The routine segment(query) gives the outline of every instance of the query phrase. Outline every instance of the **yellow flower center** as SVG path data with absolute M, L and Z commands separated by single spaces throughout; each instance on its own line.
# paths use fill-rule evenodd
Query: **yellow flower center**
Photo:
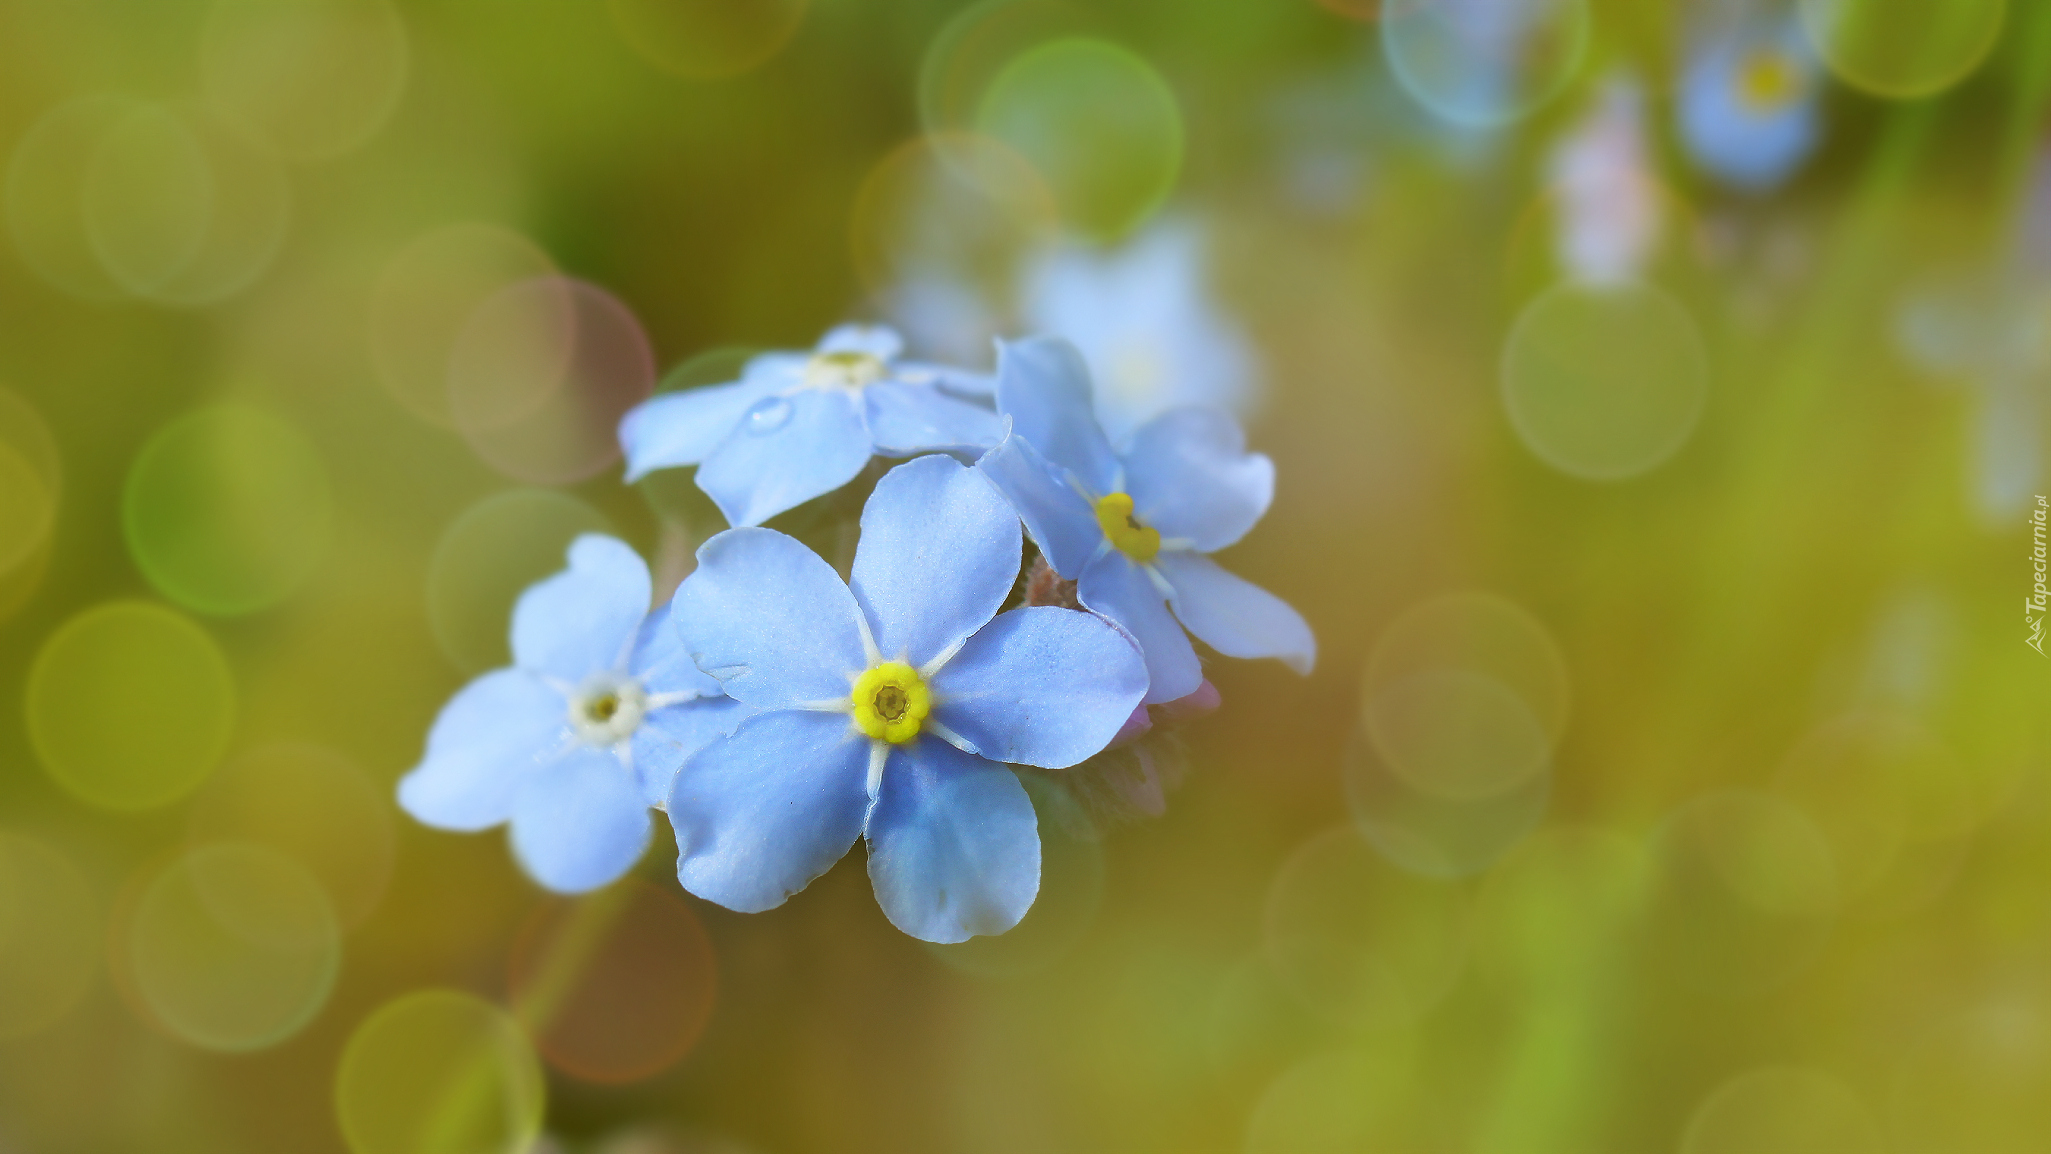
M 859 389 L 882 379 L 886 374 L 886 367 L 880 359 L 867 353 L 855 351 L 838 351 L 813 354 L 807 363 L 804 376 L 806 385 L 815 388 L 828 388 L 835 387 Z
M 856 680 L 851 695 L 851 710 L 856 726 L 871 738 L 901 744 L 916 738 L 931 708 L 930 692 L 914 669 L 902 662 L 884 662 L 868 670 Z
M 1799 71 L 1786 52 L 1775 48 L 1760 48 L 1750 53 L 1739 67 L 1736 80 L 1739 97 L 1742 103 L 1755 112 L 1769 112 L 1785 106 L 1798 94 L 1801 79 Z
M 1144 563 L 1152 560 L 1159 552 L 1161 539 L 1158 531 L 1141 523 L 1133 515 L 1133 500 L 1127 493 L 1116 492 L 1099 499 L 1095 504 L 1095 513 L 1104 534 L 1114 546 L 1134 561 Z

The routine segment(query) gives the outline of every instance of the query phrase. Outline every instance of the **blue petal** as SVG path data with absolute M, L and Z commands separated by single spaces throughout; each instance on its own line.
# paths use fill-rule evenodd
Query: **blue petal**
M 518 790 L 562 751 L 569 738 L 567 703 L 562 695 L 531 674 L 517 669 L 500 669 L 475 678 L 444 706 L 429 732 L 424 760 L 398 784 L 399 805 L 423 824 L 445 829 L 476 832 L 509 819 Z
M 844 352 L 865 353 L 887 364 L 895 360 L 903 350 L 903 339 L 889 326 L 852 324 L 839 325 L 828 332 L 818 343 L 815 350 L 821 353 Z
M 672 602 L 671 619 L 695 664 L 719 680 L 730 696 L 765 709 L 788 709 L 810 702 L 847 698 L 854 677 L 869 666 L 853 596 L 834 570 L 803 544 L 771 529 L 744 528 L 719 533 L 698 550 L 698 567 L 680 586 Z
M 1075 579 L 1104 543 L 1102 528 L 1091 505 L 1076 490 L 1064 482 L 1031 445 L 1014 433 L 979 461 L 976 467 L 1010 503 L 1046 559 L 1064 578 Z
M 984 450 L 996 444 L 1003 436 L 1002 421 L 990 410 L 946 394 L 936 384 L 911 384 L 886 380 L 864 389 L 868 426 L 878 453 L 902 456 L 938 450 Z
M 634 772 L 647 805 L 666 804 L 677 771 L 692 756 L 713 741 L 731 735 L 741 722 L 756 712 L 753 708 L 724 695 L 713 695 L 650 711 L 631 740 Z
M 649 694 L 691 693 L 700 696 L 717 696 L 725 693 L 720 683 L 697 667 L 672 620 L 673 604 L 665 604 L 649 614 L 641 629 L 629 667 Z
M 516 857 L 531 876 L 550 890 L 574 894 L 604 886 L 629 870 L 647 848 L 652 824 L 647 805 L 629 771 L 611 751 L 582 744 L 519 791 L 512 817 L 511 840 Z
M 871 625 L 881 655 L 920 667 L 956 646 L 996 615 L 1015 583 L 1020 564 L 1021 542 L 1018 518 L 1002 496 L 981 476 L 944 455 L 928 455 L 895 467 L 878 482 L 862 513 L 860 542 L 852 566 L 850 587 Z
M 1144 701 L 1149 704 L 1175 700 L 1195 691 L 1202 681 L 1201 665 L 1183 629 L 1166 607 L 1164 592 L 1153 583 L 1144 567 L 1134 564 L 1121 553 L 1111 549 L 1084 569 L 1078 583 L 1078 597 L 1083 605 L 1116 621 L 1133 635 L 1142 650 L 1150 681 Z
M 710 744 L 689 760 L 676 776 L 667 808 L 679 847 L 678 874 L 683 887 L 700 897 L 741 912 L 757 912 L 778 906 L 843 857 L 861 831 L 869 801 L 865 787 L 870 745 L 842 714 L 780 711 L 756 715 L 741 724 L 732 737 Z
M 1268 456 L 1246 453 L 1243 433 L 1235 419 L 1220 410 L 1189 407 L 1170 410 L 1140 427 L 1124 457 L 1127 483 L 1137 519 L 1168 537 L 1188 541 L 1199 552 L 1210 552 L 1237 542 L 1265 514 L 1273 495 L 1274 469 Z
M 1055 607 L 1031 607 L 1003 613 L 973 637 L 933 678 L 934 717 L 990 759 L 1056 769 L 1074 765 L 1102 750 L 1138 706 L 1149 684 L 1146 669 L 1134 642 L 1116 626 L 1093 614 Z
M 1302 617 L 1285 602 L 1257 586 L 1226 571 L 1205 556 L 1186 552 L 1163 552 L 1156 560 L 1156 566 L 1173 588 L 1172 604 L 1176 614 L 1188 629 L 1222 655 L 1241 658 L 1277 657 L 1301 675 L 1310 673 L 1316 659 L 1315 639 Z
M 617 433 L 627 461 L 626 481 L 630 483 L 656 469 L 699 464 L 717 448 L 752 405 L 777 387 L 774 378 L 766 374 L 730 384 L 701 387 L 656 396 L 634 407 L 622 420 Z
M 1070 471 L 1098 497 L 1119 488 L 1119 464 L 1093 413 L 1089 372 L 1072 344 L 1058 338 L 1038 337 L 1012 342 L 1000 342 L 996 395 L 999 412 L 1011 419 L 1014 434 L 1024 438 L 1053 466 Z
M 516 666 L 574 684 L 595 672 L 624 669 L 636 636 L 649 611 L 652 588 L 648 569 L 635 550 L 613 537 L 584 533 L 568 549 L 568 569 L 528 588 L 515 605 L 510 642 Z
M 893 752 L 885 771 L 881 793 L 866 829 L 870 844 L 868 868 L 877 899 L 892 924 L 909 935 L 932 942 L 956 943 L 978 934 L 1000 934 L 1014 927 L 1031 906 L 1040 884 L 1041 850 L 1033 806 L 1012 771 L 963 753 L 940 741 L 925 738 Z
M 696 474 L 696 484 L 715 501 L 732 526 L 751 526 L 852 481 L 872 455 L 872 445 L 855 398 L 846 389 L 803 389 L 787 397 L 765 397 L 704 462 Z
M 940 389 L 957 396 L 985 402 L 994 402 L 995 378 L 993 374 L 966 370 L 950 366 L 900 363 L 893 375 L 899 380 L 930 380 Z

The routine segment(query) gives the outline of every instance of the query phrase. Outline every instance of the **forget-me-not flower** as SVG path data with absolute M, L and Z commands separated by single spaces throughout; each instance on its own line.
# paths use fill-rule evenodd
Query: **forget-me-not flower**
M 697 464 L 696 484 L 713 499 L 732 526 L 750 526 L 847 484 L 874 455 L 903 457 L 931 451 L 980 452 L 1002 435 L 999 420 L 975 398 L 988 396 L 988 381 L 973 374 L 898 360 L 903 344 L 895 331 L 879 326 L 844 325 L 829 332 L 812 353 L 769 353 L 750 360 L 740 381 L 661 395 L 639 405 L 624 417 L 619 432 L 630 482 L 656 469 Z
M 1022 299 L 1027 330 L 1066 338 L 1079 350 L 1098 382 L 1094 400 L 1098 420 L 1113 438 L 1123 438 L 1142 423 L 1177 405 L 1201 404 L 1243 413 L 1253 404 L 1259 387 L 1258 368 L 1250 343 L 1233 319 L 1215 305 L 1206 291 L 1203 236 L 1189 219 L 1159 223 L 1118 251 L 1102 253 L 1070 243 L 1053 248 L 1027 270 Z
M 1305 621 L 1284 601 L 1221 568 L 1204 555 L 1237 542 L 1264 515 L 1273 494 L 1273 465 L 1265 455 L 1247 453 L 1240 427 L 1227 413 L 1191 406 L 1171 410 L 1142 425 L 1118 454 L 1092 415 L 1089 374 L 1075 348 L 1057 338 L 1033 338 L 1000 346 L 996 392 L 999 411 L 1012 421 L 1012 434 L 976 466 L 1012 501 L 1047 561 L 1065 578 L 1075 580 L 1082 605 L 1119 623 L 1138 639 L 1149 673 L 1148 703 L 1171 701 L 1195 692 L 1203 681 L 1200 663 L 1183 627 L 1228 657 L 1278 657 L 1303 674 L 1315 663 L 1315 641 Z
M 880 905 L 895 926 L 918 938 L 946 943 L 1007 930 L 1023 916 L 1038 892 L 1040 848 L 1034 809 L 1008 762 L 1051 768 L 1072 766 L 1103 749 L 1146 690 L 1146 672 L 1129 636 L 1099 616 L 1052 606 L 999 612 L 1018 574 L 1021 543 L 1018 517 L 981 475 L 946 456 L 932 454 L 898 466 L 880 480 L 865 507 L 849 582 L 795 539 L 765 528 L 734 528 L 710 539 L 672 602 L 672 620 L 692 657 L 734 697 L 762 711 L 688 760 L 675 779 L 669 805 L 683 886 L 699 896 L 745 913 L 776 907 L 834 864 L 864 834 L 869 842 L 868 870 Z
M 1679 134 L 1689 153 L 1704 170 L 1732 186 L 1749 191 L 1769 190 L 1784 181 L 1814 149 L 1820 134 L 1818 99 L 1821 72 L 1799 24 L 1790 20 L 1772 25 L 1745 24 L 1712 40 L 1689 65 L 1678 97 Z
M 667 797 L 671 776 L 693 751 L 730 731 L 749 711 L 692 664 L 661 612 L 650 615 L 651 575 L 638 553 L 614 538 L 586 533 L 568 548 L 569 569 L 528 588 L 515 605 L 511 633 L 514 664 L 472 680 L 443 708 L 429 734 L 424 760 L 398 784 L 400 805 L 427 826 L 472 832 L 510 821 L 514 854 L 535 879 L 553 891 L 580 892 L 607 884 L 629 869 L 646 847 L 650 833 L 649 807 Z

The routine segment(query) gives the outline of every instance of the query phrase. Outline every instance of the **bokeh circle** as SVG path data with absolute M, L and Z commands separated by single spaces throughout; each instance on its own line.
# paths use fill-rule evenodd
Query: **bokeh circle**
M 226 751 L 236 712 L 236 686 L 224 655 L 209 633 L 176 612 L 147 603 L 115 602 L 88 609 L 64 623 L 44 643 L 29 672 L 26 701 L 28 735 L 48 774 L 68 791 L 90 804 L 114 810 L 143 810 L 167 804 L 192 790 L 214 769 Z
M 216 0 L 200 36 L 200 71 L 208 95 L 218 113 L 280 156 L 307 161 L 333 159 L 363 145 L 383 126 L 398 105 L 409 67 L 409 46 L 405 24 L 390 0 Z
M 1409 95 L 1435 115 L 1464 128 L 1494 128 L 1530 114 L 1565 89 L 1586 58 L 1592 21 L 1587 0 L 1433 0 L 1385 14 L 1380 26 L 1383 54 L 1399 84 Z
M 214 615 L 239 615 L 266 608 L 283 599 L 314 572 L 330 544 L 334 503 L 326 467 L 314 443 L 290 421 L 265 411 L 237 404 L 221 404 L 194 411 L 167 424 L 151 438 L 130 468 L 123 493 L 122 526 L 137 564 L 161 594 L 185 607 Z
M 1104 40 L 1078 37 L 1052 41 L 1023 51 L 997 74 L 982 95 L 976 118 L 977 131 L 1004 143 L 1028 161 L 1044 180 L 1067 227 L 1106 239 L 1133 231 L 1159 208 L 1180 178 L 1185 133 L 1180 105 L 1167 83 L 1152 66 L 1128 50 Z
M 564 568 L 567 546 L 581 533 L 612 531 L 608 519 L 585 501 L 555 490 L 524 488 L 495 493 L 468 507 L 444 529 L 428 561 L 425 594 L 429 625 L 439 647 L 460 670 L 474 673 L 510 663 L 509 614 L 520 593 L 529 585 Z
M 515 1009 L 548 1064 L 582 1081 L 623 1084 L 649 1078 L 682 1058 L 698 1040 L 712 1012 L 717 988 L 717 965 L 710 938 L 691 907 L 677 895 L 631 878 L 603 890 L 576 898 L 548 901 L 536 909 L 517 936 L 509 960 L 509 991 Z
M 92 986 L 102 934 L 100 905 L 87 879 L 65 855 L 42 840 L 11 831 L 0 831 L 0 1039 L 19 1038 L 53 1025 L 74 1009 Z
M 219 843 L 196 848 L 149 882 L 136 901 L 126 933 L 127 958 L 136 991 L 159 1023 L 179 1038 L 205 1049 L 242 1053 L 274 1045 L 302 1029 L 325 1004 L 340 968 L 340 929 L 327 896 L 312 875 L 292 859 L 267 848 L 243 843 Z
M 535 1052 L 516 1022 L 502 1010 L 470 994 L 448 989 L 428 989 L 404 995 L 382 1006 L 358 1026 L 344 1048 L 337 1073 L 335 1099 L 338 1122 L 352 1154 L 522 1154 L 540 1133 L 545 1104 L 545 1080 Z
M 1800 17 L 1809 39 L 1832 73 L 1851 86 L 1885 98 L 1910 99 L 1939 93 L 1973 72 L 1987 56 L 2000 35 L 2008 0 L 1798 0 Z
M 1671 458 L 1690 437 L 1701 415 L 1710 382 L 1706 344 L 1691 314 L 1667 293 L 1649 284 L 1565 282 L 1541 294 L 1524 308 L 1511 331 L 1501 359 L 1502 395 L 1510 423 L 1527 448 L 1555 469 L 1586 480 L 1615 481 L 1643 474 Z

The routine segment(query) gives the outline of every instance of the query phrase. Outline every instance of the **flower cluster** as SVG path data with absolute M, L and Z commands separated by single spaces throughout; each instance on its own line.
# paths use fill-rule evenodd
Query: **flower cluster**
M 741 912 L 775 908 L 866 839 L 868 869 L 883 912 L 905 933 L 940 943 L 1006 931 L 1023 917 L 1039 891 L 1040 845 L 1034 808 L 1014 766 L 1067 771 L 1145 732 L 1150 724 L 1217 704 L 1189 634 L 1228 657 L 1276 657 L 1307 674 L 1316 654 L 1311 631 L 1291 607 L 1205 556 L 1241 539 L 1268 508 L 1274 469 L 1223 411 L 1178 407 L 1149 420 L 1116 447 L 1098 424 L 1088 372 L 1073 346 L 1047 337 L 1000 344 L 996 377 L 900 360 L 901 342 L 890 330 L 849 326 L 832 331 L 813 352 L 758 356 L 735 382 L 656 397 L 628 415 L 620 428 L 630 476 L 687 464 L 733 527 L 710 538 L 670 602 L 651 610 L 651 574 L 623 542 L 588 534 L 570 546 L 568 570 L 528 589 L 513 612 L 513 667 L 485 674 L 461 690 L 436 719 L 422 763 L 400 783 L 400 803 L 425 824 L 462 831 L 509 824 L 515 856 L 543 886 L 570 893 L 608 884 L 642 857 L 660 808 L 676 833 L 678 878 L 694 894 Z M 853 482 L 875 456 L 910 458 L 878 479 L 860 515 L 859 540 L 846 578 L 807 546 L 761 522 Z

